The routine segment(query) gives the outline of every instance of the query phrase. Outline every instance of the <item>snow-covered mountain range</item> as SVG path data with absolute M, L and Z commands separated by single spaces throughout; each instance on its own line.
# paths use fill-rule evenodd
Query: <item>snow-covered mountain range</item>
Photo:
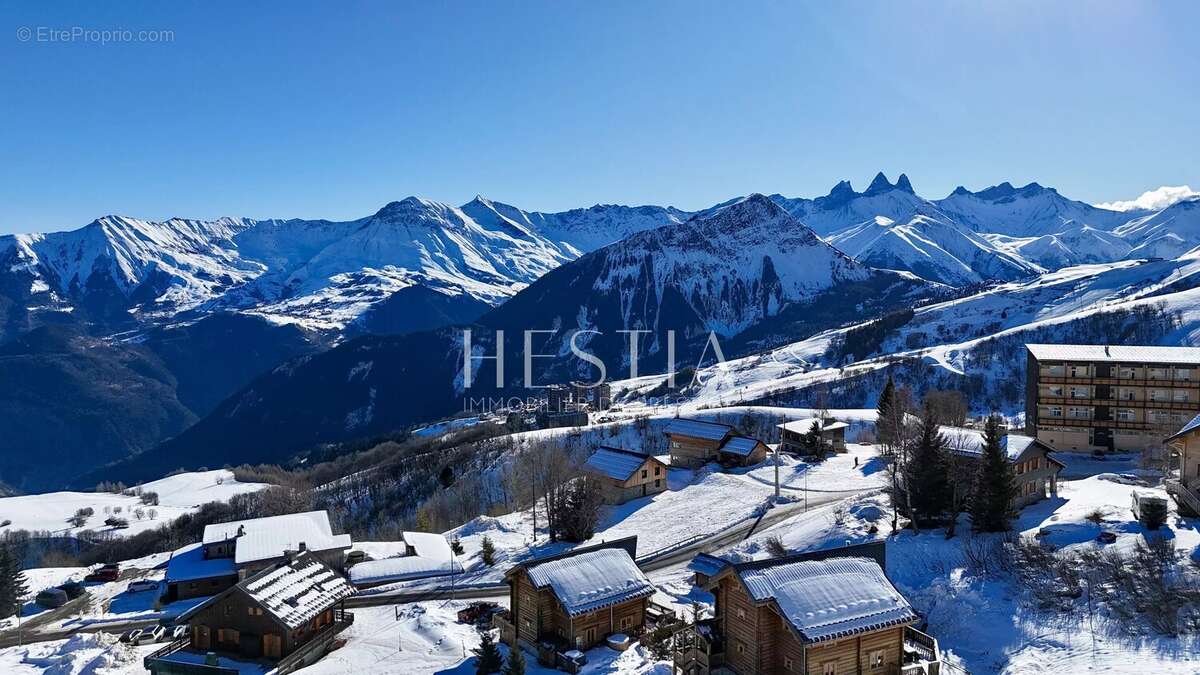
M 479 197 L 462 207 L 411 197 L 387 205 L 371 216 L 351 221 L 222 219 L 211 221 L 175 219 L 159 222 L 109 215 L 75 231 L 0 237 L 0 295 L 9 297 L 15 309 L 2 324 L 20 324 L 37 319 L 12 313 L 80 312 L 86 319 L 117 331 L 136 324 L 229 310 L 259 315 L 278 323 L 296 323 L 314 329 L 341 330 L 350 326 L 387 300 L 409 289 L 424 289 L 419 310 L 442 311 L 451 306 L 454 320 L 469 320 L 501 302 L 558 265 L 635 232 L 675 222 L 687 216 L 678 210 L 656 207 L 601 206 L 555 214 L 531 213 Z
M 0 338 L 67 314 L 108 334 L 166 321 L 189 320 L 218 311 L 236 311 L 327 332 L 402 332 L 473 320 L 565 262 L 640 232 L 678 226 L 694 215 L 671 207 L 602 205 L 557 213 L 534 212 L 479 197 L 460 207 L 412 196 L 386 205 L 371 216 L 349 221 L 224 218 L 213 221 L 174 219 L 160 222 L 108 215 L 74 231 L 0 237 Z M 1004 183 L 975 192 L 959 187 L 942 200 L 919 197 L 905 174 L 893 184 L 880 172 L 863 193 L 842 180 L 827 195 L 813 199 L 771 196 L 785 211 L 848 255 L 870 267 L 908 271 L 928 280 L 959 287 L 993 281 L 1009 281 L 1076 264 L 1180 255 L 1200 245 L 1199 198 L 1186 190 L 1170 193 L 1180 200 L 1155 212 L 1128 206 L 1121 210 L 1101 208 L 1069 199 L 1035 182 L 1020 188 Z M 700 212 L 712 213 L 735 200 Z

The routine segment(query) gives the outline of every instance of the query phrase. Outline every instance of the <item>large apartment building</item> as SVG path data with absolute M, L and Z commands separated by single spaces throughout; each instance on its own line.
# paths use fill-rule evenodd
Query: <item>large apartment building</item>
M 1200 412 L 1200 348 L 1179 347 L 1028 344 L 1027 348 L 1026 395 L 1026 433 L 1059 451 L 1135 451 L 1159 446 L 1164 439 Z

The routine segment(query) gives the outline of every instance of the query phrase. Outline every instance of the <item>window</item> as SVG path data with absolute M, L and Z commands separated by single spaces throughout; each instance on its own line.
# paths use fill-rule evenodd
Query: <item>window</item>
M 1070 396 L 1073 398 L 1089 398 L 1089 388 L 1085 387 L 1070 387 Z
M 256 607 L 248 607 L 248 614 L 251 616 L 261 616 L 263 613 L 263 609 Z
M 1089 372 L 1089 366 L 1072 365 L 1069 369 L 1070 377 L 1084 377 L 1088 376 Z
M 632 623 L 632 617 L 622 617 L 620 621 L 620 628 L 625 629 L 629 627 Z
M 1148 374 L 1149 379 L 1156 380 L 1162 379 L 1166 379 L 1166 373 L 1165 369 L 1161 368 L 1150 368 Z
M 1059 377 L 1063 376 L 1064 372 L 1064 366 L 1060 365 L 1053 365 L 1046 367 L 1046 374 L 1053 377 Z
M 1136 400 L 1136 392 L 1134 389 L 1126 388 L 1120 388 L 1118 391 L 1118 398 L 1122 400 L 1127 400 L 1129 401 Z
M 655 466 L 654 473 L 655 476 L 659 476 L 661 473 L 661 466 Z
M 1180 380 L 1191 380 L 1191 370 L 1186 368 L 1177 368 L 1175 371 L 1175 379 Z
M 661 479 L 656 479 L 654 482 L 654 484 L 655 488 L 659 488 L 661 484 Z
M 822 664 L 822 675 L 837 675 L 837 661 L 827 661 Z
M 1074 418 L 1089 418 L 1091 415 L 1091 408 L 1075 407 L 1068 408 L 1068 416 Z
M 223 614 L 226 616 L 232 616 L 233 606 L 226 604 L 223 608 Z
M 874 650 L 869 653 L 867 661 L 868 667 L 874 669 L 883 667 L 885 654 L 884 650 Z
M 1116 412 L 1116 416 L 1119 421 L 1135 421 L 1136 416 L 1134 409 L 1120 408 Z
M 1063 408 L 1060 406 L 1049 406 L 1049 417 L 1063 417 Z
M 792 658 L 785 656 L 784 659 L 784 669 L 787 671 L 792 671 L 794 667 L 794 662 Z
M 746 614 L 744 608 L 740 607 L 736 609 L 736 614 L 737 618 L 742 619 L 746 618 Z
M 1048 388 L 1048 395 L 1054 397 L 1062 397 L 1064 389 L 1061 385 L 1053 385 Z
M 1165 401 L 1169 399 L 1167 390 L 1155 389 L 1151 391 L 1151 395 L 1150 397 L 1152 401 Z
M 1183 389 L 1177 389 L 1173 391 L 1173 400 L 1177 402 L 1186 402 L 1189 400 L 1188 391 Z
M 1122 366 L 1118 368 L 1119 377 L 1122 379 L 1134 379 L 1136 376 L 1136 370 L 1132 367 L 1126 366 Z
M 745 644 L 739 641 L 736 644 L 736 649 L 738 654 L 744 654 L 746 650 L 745 649 Z
M 648 475 L 648 474 L 647 470 L 642 470 L 641 473 L 641 477 L 642 479 L 646 479 Z

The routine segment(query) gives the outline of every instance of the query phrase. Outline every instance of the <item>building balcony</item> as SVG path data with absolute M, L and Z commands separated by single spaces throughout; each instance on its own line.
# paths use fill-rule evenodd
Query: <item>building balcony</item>
M 1195 517 L 1200 515 L 1200 495 L 1195 484 L 1191 485 L 1177 479 L 1167 479 L 1165 483 L 1166 490 L 1176 501 L 1181 514 Z
M 940 675 L 941 669 L 940 651 L 937 639 L 923 632 L 911 627 L 905 627 L 903 640 L 904 658 L 901 668 L 902 675 Z

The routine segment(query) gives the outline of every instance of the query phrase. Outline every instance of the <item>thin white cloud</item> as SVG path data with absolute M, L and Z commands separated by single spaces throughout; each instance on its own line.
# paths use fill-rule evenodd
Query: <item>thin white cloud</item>
M 1200 192 L 1193 191 L 1190 187 L 1186 186 L 1164 186 L 1144 193 L 1134 200 L 1103 203 L 1096 204 L 1097 207 L 1117 211 L 1129 211 L 1138 209 L 1153 210 L 1160 210 L 1189 197 L 1200 195 Z

